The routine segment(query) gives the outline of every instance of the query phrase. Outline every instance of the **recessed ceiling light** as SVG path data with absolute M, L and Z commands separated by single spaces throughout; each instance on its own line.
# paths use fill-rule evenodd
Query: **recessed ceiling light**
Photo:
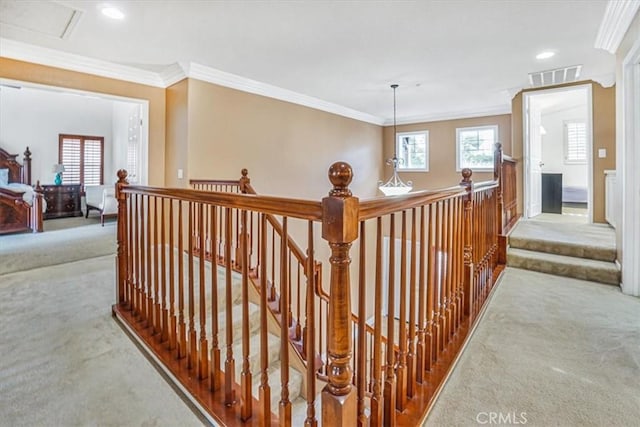
M 536 59 L 547 59 L 553 57 L 555 54 L 555 52 L 549 51 L 546 51 L 542 52 L 537 55 L 536 54 Z
M 118 9 L 114 7 L 105 7 L 101 9 L 102 14 L 108 17 L 113 19 L 120 20 L 124 19 L 124 13 Z

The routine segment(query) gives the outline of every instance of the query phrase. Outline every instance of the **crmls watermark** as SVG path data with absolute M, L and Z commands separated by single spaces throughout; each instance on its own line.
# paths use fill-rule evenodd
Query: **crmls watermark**
M 517 412 L 516 411 L 503 413 L 504 412 L 479 412 L 476 416 L 476 420 L 478 424 L 483 425 L 522 425 L 527 424 L 528 421 L 526 412 Z

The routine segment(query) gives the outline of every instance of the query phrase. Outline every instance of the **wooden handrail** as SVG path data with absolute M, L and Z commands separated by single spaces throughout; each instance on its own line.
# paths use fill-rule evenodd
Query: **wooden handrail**
M 430 190 L 417 191 L 403 195 L 389 196 L 366 199 L 360 202 L 359 209 L 359 220 L 366 220 L 417 207 L 427 204 L 434 203 L 452 197 L 464 194 L 464 190 L 459 186 L 455 186 L 436 191 Z

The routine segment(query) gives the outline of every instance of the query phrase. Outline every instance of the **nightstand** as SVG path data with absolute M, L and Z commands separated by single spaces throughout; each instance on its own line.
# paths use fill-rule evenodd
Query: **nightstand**
M 43 219 L 48 219 L 68 217 L 82 216 L 81 205 L 81 184 L 63 184 L 61 185 L 43 185 L 44 197 L 46 201 L 47 207 L 46 211 L 43 215 Z

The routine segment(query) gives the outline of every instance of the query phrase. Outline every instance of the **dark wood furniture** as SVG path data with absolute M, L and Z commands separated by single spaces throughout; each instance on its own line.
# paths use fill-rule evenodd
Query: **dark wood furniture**
M 562 173 L 542 173 L 542 186 L 541 190 L 542 196 L 542 205 L 541 209 L 543 213 L 551 213 L 562 214 Z
M 81 205 L 81 184 L 64 184 L 60 185 L 43 185 L 44 197 L 47 204 L 47 208 L 44 214 L 44 219 L 48 219 L 68 217 L 82 216 Z
M 31 204 L 23 199 L 23 192 L 14 191 L 9 188 L 0 188 L 0 234 L 25 231 L 42 232 L 42 198 L 38 184 L 35 189 L 35 196 Z M 17 154 L 10 154 L 6 151 L 0 148 L 0 169 L 8 169 L 8 182 L 31 185 L 31 153 L 27 147 L 24 153 L 24 159 L 22 165 L 16 160 Z

